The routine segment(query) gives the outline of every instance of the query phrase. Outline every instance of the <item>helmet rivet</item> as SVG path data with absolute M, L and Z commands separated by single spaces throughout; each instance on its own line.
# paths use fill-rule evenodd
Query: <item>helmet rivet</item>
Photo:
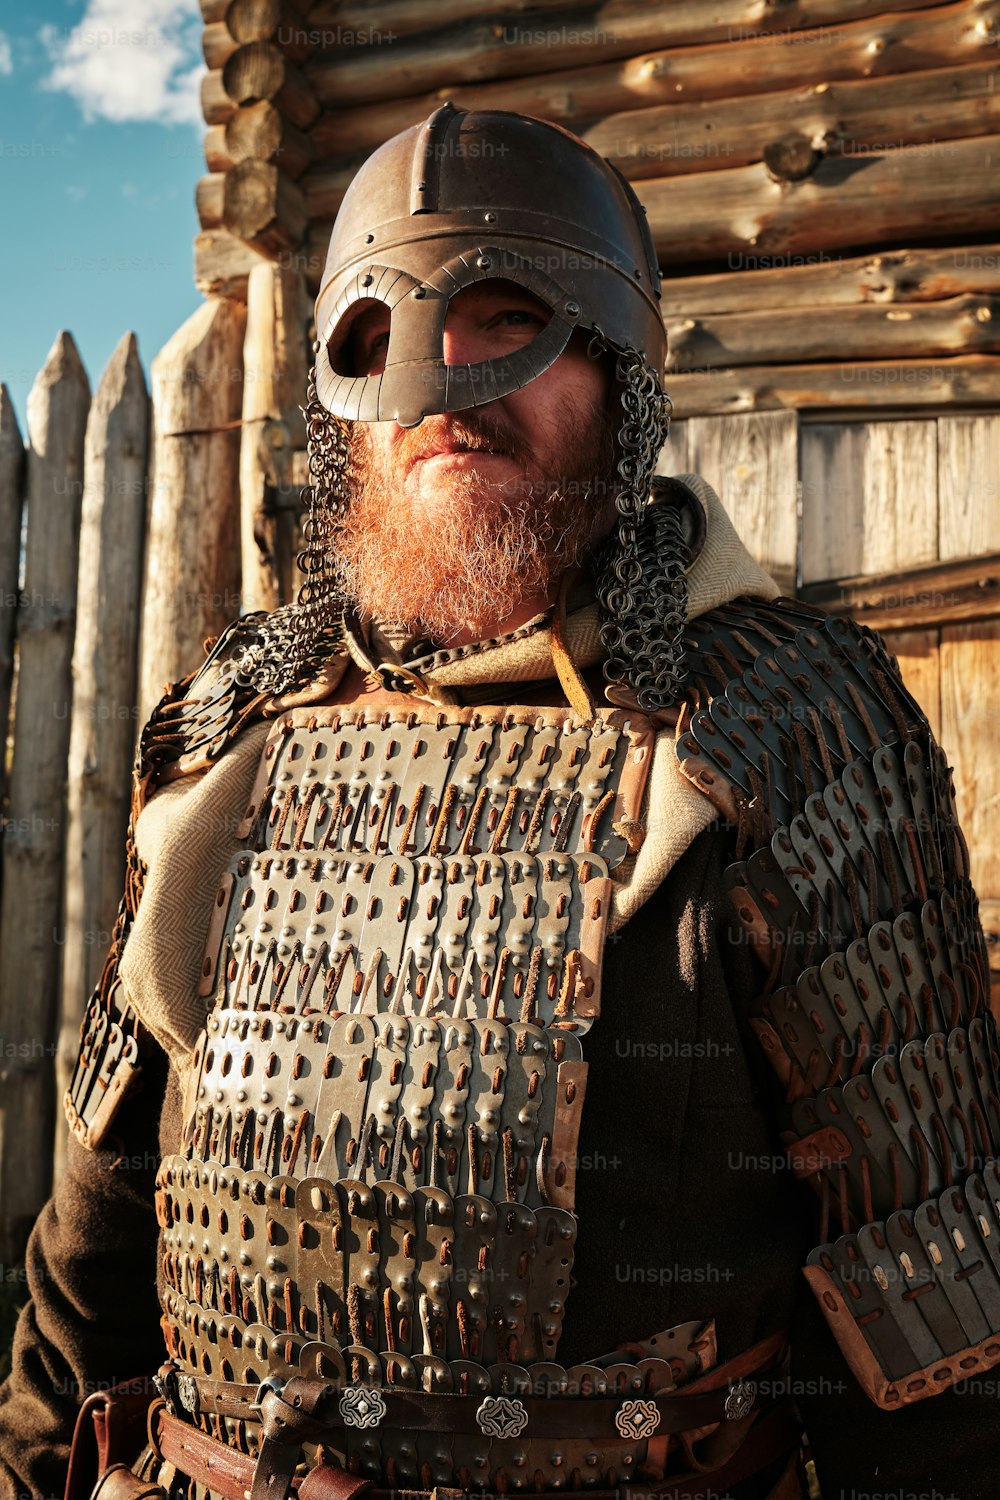
M 372 285 L 374 277 L 370 274 L 365 274 L 361 279 L 361 284 L 366 287 Z
M 419 286 L 413 289 L 412 296 L 416 299 L 421 299 L 425 297 L 425 289 Z
M 579 304 L 575 302 L 570 302 L 566 304 L 565 311 L 567 316 L 572 318 L 579 317 L 581 310 Z
M 373 243 L 375 237 L 373 233 L 368 233 L 366 236 L 366 243 Z
M 496 222 L 496 213 L 489 211 L 484 214 L 484 222 L 492 224 Z
M 492 261 L 490 257 L 486 255 L 482 255 L 477 258 L 476 264 L 479 269 L 488 269 L 492 266 Z

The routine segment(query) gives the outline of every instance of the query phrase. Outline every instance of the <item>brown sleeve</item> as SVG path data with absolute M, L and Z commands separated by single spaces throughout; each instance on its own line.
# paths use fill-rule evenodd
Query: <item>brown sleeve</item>
M 165 1058 L 159 1053 L 144 1066 L 144 1087 L 120 1109 L 113 1134 L 99 1151 L 88 1151 L 71 1138 L 64 1175 L 36 1222 L 27 1247 L 26 1268 L 29 1299 L 20 1316 L 14 1338 L 11 1375 L 0 1388 L 0 1500 L 57 1500 L 63 1493 L 70 1442 L 79 1406 L 93 1391 L 154 1372 L 164 1357 L 155 1284 L 158 1231 L 154 1211 L 154 1181 L 159 1158 L 158 1127 L 166 1073 Z

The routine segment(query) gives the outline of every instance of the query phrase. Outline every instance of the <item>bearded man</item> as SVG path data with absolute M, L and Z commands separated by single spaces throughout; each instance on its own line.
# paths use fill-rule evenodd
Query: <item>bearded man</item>
M 1000 1089 L 984 945 L 946 760 L 877 635 L 784 598 L 737 538 L 714 492 L 699 478 L 653 479 L 667 427 L 658 269 L 640 205 L 618 172 L 567 131 L 519 115 L 444 107 L 373 154 L 344 199 L 318 301 L 303 588 L 295 605 L 233 622 L 196 672 L 168 690 L 139 739 L 125 896 L 106 968 L 90 1005 L 67 1110 L 75 1136 L 66 1174 L 30 1240 L 30 1290 L 0 1408 L 1 1496 L 58 1494 L 80 1401 L 68 1494 L 273 1500 L 560 1490 L 565 1496 L 802 1497 L 804 1432 L 825 1494 L 990 1494 L 997 1455 L 991 1370 L 1000 1358 Z

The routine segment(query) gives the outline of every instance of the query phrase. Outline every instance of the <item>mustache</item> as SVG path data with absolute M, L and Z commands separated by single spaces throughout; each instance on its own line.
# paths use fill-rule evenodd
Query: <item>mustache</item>
M 449 413 L 425 417 L 417 427 L 403 429 L 393 451 L 393 463 L 405 469 L 417 460 L 446 447 L 462 447 L 477 451 L 490 451 L 506 454 L 516 461 L 526 463 L 532 458 L 532 447 L 501 417 L 486 413 L 478 414 L 473 407 L 460 413 Z M 357 436 L 367 450 L 370 446 L 366 424 L 357 423 Z

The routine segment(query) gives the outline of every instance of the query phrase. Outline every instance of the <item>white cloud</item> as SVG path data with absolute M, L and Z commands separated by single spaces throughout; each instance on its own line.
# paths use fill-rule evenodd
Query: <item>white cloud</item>
M 13 71 L 13 61 L 11 45 L 5 33 L 0 32 L 0 75 L 7 76 L 11 75 Z
M 197 87 L 204 68 L 198 57 L 201 23 L 197 0 L 88 0 L 82 20 L 68 31 L 45 25 L 39 33 L 54 65 L 43 86 L 68 93 L 77 101 L 86 119 L 103 118 L 117 123 L 135 121 L 169 124 L 201 122 Z

